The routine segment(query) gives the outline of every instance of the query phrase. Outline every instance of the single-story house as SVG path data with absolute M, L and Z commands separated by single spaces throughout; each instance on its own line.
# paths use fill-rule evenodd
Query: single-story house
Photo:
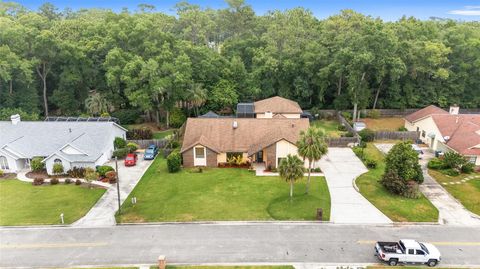
M 433 150 L 443 152 L 454 151 L 467 157 L 473 163 L 480 167 L 480 114 L 459 114 L 459 106 L 452 106 L 448 112 L 438 107 L 432 105 L 413 113 L 405 117 L 405 128 L 411 131 L 419 131 L 420 139 Z
M 116 137 L 121 137 L 125 139 L 127 130 L 114 122 L 58 121 L 21 121 L 19 114 L 11 117 L 11 121 L 0 121 L 0 169 L 9 172 L 17 172 L 21 170 L 30 168 L 30 161 L 35 157 L 43 157 L 47 172 L 51 175 L 54 163 L 62 163 L 65 172 L 74 167 L 94 167 L 98 165 L 102 165 L 111 158 L 114 148 L 113 142 Z
M 277 168 L 280 161 L 289 154 L 298 155 L 296 144 L 301 132 L 307 130 L 309 126 L 309 120 L 305 118 L 188 118 L 186 124 L 182 147 L 181 150 L 184 167 L 204 166 L 211 167 L 216 167 L 222 163 L 226 163 L 229 157 L 241 155 L 244 159 L 254 163 L 264 163 L 266 168 Z

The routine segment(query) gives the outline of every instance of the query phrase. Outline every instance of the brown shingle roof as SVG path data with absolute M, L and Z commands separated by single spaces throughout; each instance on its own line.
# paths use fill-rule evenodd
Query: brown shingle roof
M 439 114 L 430 115 L 437 126 L 437 127 L 444 138 L 448 136 L 447 146 L 462 154 L 469 155 L 480 155 L 480 149 L 474 147 L 480 144 L 480 114 L 461 114 L 457 115 L 445 114 L 437 115 Z
M 277 96 L 269 98 L 255 102 L 254 103 L 255 113 L 263 113 L 267 112 L 278 113 L 301 113 L 303 112 L 297 102 L 284 98 Z
M 410 122 L 413 122 L 423 118 L 429 116 L 433 114 L 449 114 L 448 112 L 436 106 L 432 105 L 428 106 L 415 112 L 406 116 L 405 119 Z
M 181 152 L 183 152 L 199 144 L 203 145 L 217 152 L 248 152 L 249 156 L 265 147 L 283 139 L 295 144 L 299 137 L 300 131 L 308 129 L 309 125 L 308 119 L 269 119 L 247 118 L 189 118 L 186 123 L 186 127 Z M 237 121 L 237 128 L 233 128 L 233 121 Z

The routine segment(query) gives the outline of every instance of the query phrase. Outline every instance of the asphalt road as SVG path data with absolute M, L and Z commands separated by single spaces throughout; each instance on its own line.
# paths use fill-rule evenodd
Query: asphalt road
M 121 226 L 100 228 L 0 228 L 0 267 L 57 267 L 91 265 L 137 264 L 155 264 L 158 255 L 166 255 L 169 263 L 260 263 L 373 263 L 378 262 L 372 253 L 375 240 L 397 240 L 401 238 L 408 238 L 435 243 L 442 253 L 442 265 L 480 265 L 480 227 L 428 226 L 390 226 L 319 224 L 260 223 L 258 224 L 178 224 Z

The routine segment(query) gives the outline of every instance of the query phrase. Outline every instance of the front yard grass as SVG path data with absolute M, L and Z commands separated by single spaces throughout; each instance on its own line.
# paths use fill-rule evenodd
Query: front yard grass
M 174 130 L 175 129 L 168 129 L 170 130 L 162 131 L 158 131 L 153 133 L 153 139 L 162 139 L 168 136 L 173 134 Z
M 435 170 L 429 169 L 429 174 L 443 186 L 447 191 L 464 205 L 467 209 L 476 214 L 480 216 L 480 173 L 465 174 L 461 174 L 458 176 L 447 176 L 440 172 Z M 472 177 L 473 178 L 465 182 L 461 181 L 468 177 Z M 461 182 L 458 185 L 457 182 Z
M 411 199 L 392 194 L 379 182 L 384 172 L 385 167 L 384 156 L 372 143 L 368 143 L 366 148 L 364 149 L 364 153 L 370 159 L 377 160 L 377 166 L 375 169 L 371 169 L 357 178 L 356 183 L 359 188 L 362 195 L 393 221 L 398 222 L 438 222 L 438 211 L 428 199 L 422 194 L 419 199 Z
M 122 214 L 116 218 L 120 222 L 142 222 L 183 221 L 231 220 L 315 220 L 317 208 L 323 208 L 324 212 L 323 220 L 329 220 L 330 212 L 330 197 L 325 178 L 321 177 L 312 177 L 310 195 L 304 195 L 306 178 L 295 183 L 294 199 L 290 203 L 289 196 L 289 184 L 279 177 L 256 177 L 253 172 L 245 169 L 231 168 L 214 168 L 204 169 L 202 173 L 194 172 L 190 169 L 183 169 L 177 173 L 168 173 L 165 159 L 159 156 L 154 161 L 130 195 L 122 206 Z M 131 197 L 137 197 L 137 203 L 132 206 Z
M 0 180 L 0 225 L 31 225 L 54 224 L 60 224 L 60 214 L 64 213 L 65 224 L 70 224 L 84 216 L 103 194 L 107 190 L 98 188 L 91 189 L 81 186 L 77 186 L 73 184 L 67 185 L 62 184 L 54 185 L 33 186 L 33 184 L 11 179 L 13 180 Z
M 209 266 L 177 266 L 167 265 L 166 268 L 169 269 L 294 269 L 294 267 L 289 265 L 284 265 L 270 266 L 266 265 L 258 266 L 216 266 L 213 265 Z M 152 266 L 151 269 L 155 269 L 159 267 L 158 266 Z
M 311 125 L 320 128 L 324 130 L 327 136 L 336 138 L 341 136 L 343 134 L 348 133 L 345 131 L 339 131 L 338 129 L 340 125 L 339 121 L 333 120 L 316 120 L 311 123 Z
M 386 117 L 384 118 L 377 118 L 379 119 L 368 118 L 362 119 L 366 124 L 367 128 L 368 128 L 374 131 L 398 131 L 399 128 L 404 126 L 404 120 L 403 118 L 395 117 Z

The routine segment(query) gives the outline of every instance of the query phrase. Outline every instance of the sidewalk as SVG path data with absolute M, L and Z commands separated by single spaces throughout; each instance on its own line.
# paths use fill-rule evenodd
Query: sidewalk
M 72 224 L 72 226 L 81 227 L 87 227 L 110 226 L 116 225 L 115 214 L 118 208 L 117 186 L 115 184 L 110 186 L 105 194 L 101 198 L 84 217 Z M 120 201 L 122 204 L 134 188 L 153 161 L 147 161 L 143 160 L 143 155 L 139 155 L 136 166 L 130 167 L 125 167 L 122 160 L 118 162 L 120 193 Z M 115 162 L 110 162 L 106 164 L 115 167 Z

